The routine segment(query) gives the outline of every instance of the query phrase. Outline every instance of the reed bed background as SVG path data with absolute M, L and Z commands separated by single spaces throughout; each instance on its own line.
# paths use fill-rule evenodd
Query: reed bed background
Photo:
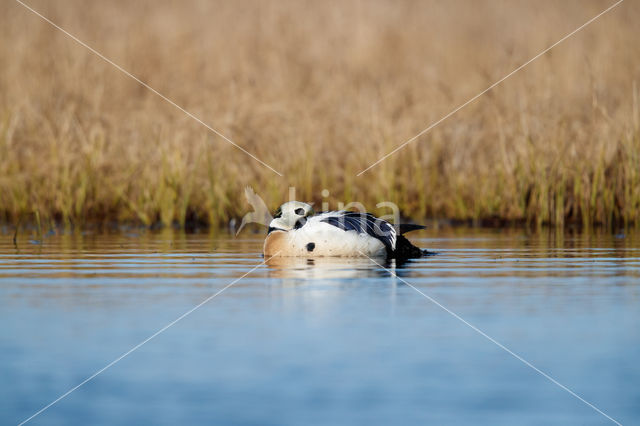
M 148 225 L 198 222 L 219 225 L 250 211 L 242 190 L 249 184 L 274 208 L 286 199 L 289 186 L 296 186 L 298 199 L 320 202 L 360 201 L 372 210 L 379 201 L 395 201 L 406 216 L 480 221 L 493 218 L 537 224 L 639 224 L 640 216 L 640 3 L 629 0 L 359 178 L 357 173 L 607 7 L 612 1 L 313 1 L 53 1 L 31 0 L 30 5 L 284 174 L 276 175 L 13 1 L 0 3 L 0 221 L 13 223 L 34 211 L 47 220 L 81 225 L 93 222 L 137 222 Z M 328 199 L 321 196 L 322 188 L 331 191 Z

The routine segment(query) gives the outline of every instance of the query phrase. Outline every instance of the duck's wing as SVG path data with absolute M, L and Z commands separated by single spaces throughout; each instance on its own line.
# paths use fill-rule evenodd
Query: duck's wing
M 377 239 L 382 242 L 390 254 L 395 250 L 397 238 L 397 233 L 395 229 L 391 224 L 368 213 L 363 213 L 344 211 L 333 211 L 319 214 L 313 217 L 315 219 L 329 224 L 345 231 L 355 231 L 361 234 L 366 234 Z

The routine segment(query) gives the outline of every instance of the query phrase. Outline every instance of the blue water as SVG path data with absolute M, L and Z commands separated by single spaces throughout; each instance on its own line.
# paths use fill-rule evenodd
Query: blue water
M 18 424 L 256 266 L 255 270 L 37 416 L 27 424 L 229 424 L 233 425 L 448 424 L 613 424 L 611 420 L 519 360 L 462 321 L 468 322 L 622 424 L 640 424 L 640 235 L 595 235 L 458 230 L 416 234 L 413 241 L 440 254 L 401 265 L 377 265 L 368 260 L 331 260 L 262 262 L 260 235 L 236 239 L 223 235 L 136 232 L 110 235 L 50 235 L 39 245 L 24 239 L 14 246 L 9 235 L 0 235 L 0 423 Z

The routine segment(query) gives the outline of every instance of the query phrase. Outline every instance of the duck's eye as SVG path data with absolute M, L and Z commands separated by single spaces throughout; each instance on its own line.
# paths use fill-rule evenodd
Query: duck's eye
M 274 218 L 280 218 L 282 215 L 282 211 L 280 207 L 275 211 Z
M 305 213 L 303 208 L 298 208 L 293 211 L 298 215 L 303 216 L 304 214 Z

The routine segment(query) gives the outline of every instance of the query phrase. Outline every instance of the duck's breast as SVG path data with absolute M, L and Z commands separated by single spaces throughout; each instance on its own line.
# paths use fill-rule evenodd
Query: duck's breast
M 286 254 L 282 254 L 287 252 L 290 248 L 288 241 L 288 237 L 286 232 L 282 231 L 273 231 L 268 234 L 265 240 L 263 248 L 263 253 L 265 257 L 270 257 L 280 255 L 288 255 Z

